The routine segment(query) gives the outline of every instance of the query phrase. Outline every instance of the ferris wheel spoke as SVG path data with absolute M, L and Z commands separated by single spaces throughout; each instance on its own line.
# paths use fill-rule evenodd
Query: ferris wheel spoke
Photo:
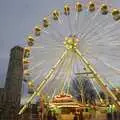
M 80 17 L 80 13 L 76 12 L 75 21 L 74 25 L 75 29 L 75 33 L 77 33 L 79 26 Z
M 105 33 L 101 33 L 102 35 L 106 34 L 110 34 L 114 32 L 114 31 L 118 29 L 115 28 L 115 25 L 114 27 L 110 29 L 109 27 L 108 31 L 107 29 Z
M 111 49 L 115 47 L 116 45 L 116 47 L 119 46 L 120 44 L 119 40 L 120 36 L 115 36 L 113 37 L 108 37 L 104 38 L 107 40 L 105 41 L 109 43 L 108 44 L 107 47 L 108 45 Z M 106 45 L 104 44 L 102 43 L 102 45 Z M 103 39 L 102 41 L 104 41 Z M 99 46 L 99 43 L 98 44 Z M 116 49 L 117 49 L 118 48 L 116 48 Z
M 79 88 L 77 89 L 81 89 L 82 87 L 82 80 L 78 78 L 79 80 L 78 79 L 79 87 L 78 85 Z M 77 87 L 77 82 L 76 85 Z
M 120 24 L 120 22 L 118 21 L 116 21 L 112 24 L 108 25 L 103 29 L 107 29 L 110 30 L 108 29 L 113 28 L 117 25 Z
M 65 57 L 62 62 L 58 67 L 58 70 L 57 68 L 54 74 L 50 80 L 49 78 L 49 80 L 46 84 L 46 88 L 47 86 L 47 84 L 49 88 L 52 89 L 54 85 L 55 81 L 56 83 L 58 78 L 59 81 L 59 74 L 61 73 L 62 69 L 64 66 L 62 65 L 65 65 L 65 58 L 67 57 Z M 51 86 L 52 88 L 49 87 Z M 51 83 L 52 85 L 50 85 Z
M 91 42 L 93 41 L 97 43 L 94 43 L 94 45 L 98 43 L 98 45 L 100 45 L 100 42 L 102 43 L 105 40 L 106 42 L 110 42 L 110 41 L 118 40 L 119 39 L 119 36 L 115 36 L 114 34 L 113 36 L 108 36 L 109 34 L 106 35 L 105 33 L 103 36 L 105 37 L 103 37 L 101 39 L 99 38 L 101 35 L 98 36 L 98 35 L 94 36 L 93 38 L 89 38 L 88 42 Z M 110 43 L 106 44 L 107 45 Z M 105 45 L 105 43 L 103 45 Z M 112 33 L 112 32 L 111 32 Z M 106 36 L 107 36 L 107 37 Z M 102 44 L 101 45 L 102 45 Z
M 56 89 L 54 90 L 56 90 L 53 96 L 54 97 L 61 88 L 61 84 L 63 80 L 64 82 L 64 76 L 63 76 L 61 81 L 60 82 L 61 77 L 61 73 L 64 71 L 62 69 L 65 69 L 66 64 L 64 60 L 64 64 L 62 64 L 61 69 L 58 75 L 56 77 L 57 80 L 58 78 L 59 86 L 56 86 Z
M 99 57 L 98 56 L 100 55 L 92 55 L 94 54 L 90 55 L 98 61 L 100 61 L 106 66 L 110 69 L 117 74 L 120 74 L 120 69 L 114 67 L 108 63 L 104 61 Z
M 59 21 L 60 26 L 66 27 L 63 29 L 66 29 L 67 32 L 67 28 L 65 24 L 66 22 L 66 17 L 68 16 L 64 17 L 64 12 L 61 17 L 60 17 L 58 21 Z M 69 31 L 69 30 L 68 29 L 68 31 Z M 63 36 L 64 36 L 64 35 L 63 34 Z
M 44 46 L 33 46 L 35 47 L 31 47 L 31 49 L 44 49 Z
M 116 53 L 117 50 L 116 49 L 114 50 L 113 48 L 112 53 L 113 51 L 112 55 L 110 50 L 112 49 L 108 49 L 104 47 L 103 46 L 99 48 L 100 50 L 99 51 L 95 51 L 95 49 L 91 49 L 94 47 L 92 45 L 91 48 L 90 47 L 88 53 L 85 54 L 89 54 L 93 57 L 95 57 L 91 54 L 95 54 L 97 56 L 102 57 L 100 56 L 104 57 L 102 56 L 115 60 L 119 60 L 120 56 L 119 53 Z M 96 46 L 97 49 L 99 46 Z
M 56 89 L 58 88 L 55 88 L 51 97 L 52 100 L 55 96 L 57 91 Z
M 56 34 L 57 38 L 61 38 L 59 39 L 64 38 L 64 35 L 58 30 L 52 26 L 51 25 L 51 29 L 55 36 Z M 58 21 L 57 23 L 59 23 Z
M 60 91 L 58 92 L 61 93 L 61 88 L 64 86 L 62 86 L 64 82 L 64 76 L 63 74 L 62 79 L 59 77 L 58 76 L 58 80 L 62 80 L 59 82 L 59 86 L 56 88 L 56 92 Z
M 64 36 L 62 33 L 52 26 L 51 27 L 53 32 L 56 33 L 57 33 L 59 39 L 60 37 L 60 39 L 65 37 Z M 59 24 L 61 27 L 61 25 L 64 26 L 64 19 L 61 17 L 63 17 L 62 13 L 60 17 L 59 15 L 58 21 L 56 21 L 56 24 Z
M 93 17 L 97 14 L 94 13 L 92 17 L 90 13 L 88 14 L 88 16 L 86 16 L 86 21 L 83 21 L 84 22 L 84 26 L 81 28 L 81 33 L 80 36 L 82 36 L 82 34 L 84 34 L 87 29 L 92 25 L 90 25 L 92 23 L 92 20 L 94 21 L 95 18 Z M 95 14 L 95 15 L 94 14 Z M 87 18 L 88 17 L 88 18 Z M 92 19 L 93 18 L 93 19 Z
M 83 89 L 82 85 L 82 81 L 83 80 L 79 79 L 80 76 L 78 75 L 77 74 L 83 70 L 80 70 L 80 68 L 78 68 L 77 73 L 74 74 L 78 76 L 79 81 L 78 79 L 78 86 L 76 82 L 74 83 L 77 85 L 74 85 L 80 87 L 77 89 L 81 89 L 82 88 Z M 82 62 L 78 60 L 80 59 L 79 58 L 76 54 L 76 60 L 78 61 L 78 65 L 79 67 L 83 65 L 79 64 Z
M 110 32 L 112 33 L 106 34 L 105 38 L 110 38 L 119 37 L 120 35 L 120 29 L 119 32 L 117 30 L 116 33 L 114 31 Z
M 107 31 L 105 31 L 103 30 L 105 29 L 101 30 L 102 31 L 94 36 L 94 38 L 91 34 L 91 39 L 90 37 L 86 39 L 90 39 L 88 41 L 96 41 L 97 43 L 97 40 L 102 40 L 98 38 L 102 36 L 105 36 L 101 38 L 104 38 L 110 34 L 114 33 L 113 29 L 111 32 L 111 30 Z M 116 36 L 115 35 L 115 37 L 116 37 Z M 97 38 L 97 39 L 96 40 L 96 38 Z
M 103 103 L 103 99 L 102 99 L 98 90 L 97 87 L 98 86 L 94 79 L 92 79 L 91 82 L 94 88 L 94 90 L 95 90 L 98 97 L 101 103 Z
M 47 35 L 45 36 L 49 38 L 48 39 L 54 40 L 55 43 L 59 43 L 59 40 L 58 42 L 59 38 L 56 38 L 55 34 L 51 34 L 50 32 L 46 31 L 43 32 Z
M 74 76 L 77 72 L 81 71 L 79 69 L 80 65 L 79 67 L 79 62 L 77 60 L 77 56 L 75 54 L 73 59 L 72 70 Z
M 80 34 L 82 34 L 83 30 L 82 32 L 83 29 L 86 25 L 86 21 L 88 21 L 87 18 L 86 14 L 85 17 L 84 15 L 82 21 L 80 18 L 79 22 L 79 26 L 80 30 L 79 28 L 76 34 L 78 36 Z
M 61 40 L 58 36 L 56 38 L 55 34 L 51 33 L 53 32 L 49 32 L 46 30 L 43 31 L 44 35 L 43 33 L 42 38 L 45 42 L 45 43 L 49 41 L 50 41 L 49 44 L 44 44 L 47 45 L 51 45 L 52 43 L 52 45 L 59 44 L 57 45 L 61 46 L 59 45 L 61 41 L 63 38 L 61 36 Z M 47 41 L 46 41 L 43 39 L 47 39 Z M 55 44 L 53 44 L 53 43 L 54 43 Z
M 111 33 L 107 34 L 106 34 L 104 38 L 112 40 L 111 39 L 115 40 L 114 39 L 119 37 L 120 35 L 119 36 L 120 32 L 116 34 L 116 33 L 113 32 L 115 31 L 111 31 Z
M 71 22 L 71 17 L 69 16 L 67 16 L 68 27 L 71 35 L 72 33 L 73 35 L 73 30 Z
M 120 69 L 114 67 L 108 63 L 103 61 L 104 60 L 101 60 L 105 65 L 113 71 L 118 74 L 120 74 Z
M 35 69 L 44 63 L 45 63 L 45 61 L 41 61 L 43 62 L 40 62 L 37 64 L 28 69 L 27 70 L 27 71 L 31 71 Z
M 53 51 L 53 50 L 55 51 L 60 49 L 63 49 L 64 45 L 57 45 L 54 47 L 54 45 L 46 45 L 44 46 L 44 49 L 41 49 L 42 52 L 44 52 L 44 53 L 48 53 L 48 51 L 46 51 L 47 50 Z M 45 51 L 44 51 L 45 50 Z
M 103 21 L 100 22 L 102 23 L 96 24 L 98 26 L 94 26 L 97 28 L 93 31 L 96 32 L 94 31 L 98 28 L 100 28 L 99 33 L 96 34 L 97 35 L 100 33 L 105 32 L 106 32 L 105 28 L 108 26 L 109 26 L 107 18 L 110 18 L 108 16 L 106 17 L 105 18 Z M 101 24 L 104 23 L 103 25 Z
M 80 24 L 79 24 L 79 28 L 80 28 L 76 34 L 78 36 L 81 33 L 82 34 L 82 31 L 84 27 L 86 27 L 86 22 L 88 22 L 88 19 L 90 19 L 91 14 L 88 13 L 88 11 L 82 11 L 80 14 L 82 14 L 82 17 L 83 19 L 81 20 L 81 19 L 79 21 Z M 86 12 L 88 15 L 86 15 Z M 88 19 L 87 19 L 88 16 Z M 84 12 L 85 12 L 85 13 Z M 83 13 L 84 13 L 84 14 Z M 85 14 L 85 15 L 84 15 Z M 93 15 L 94 16 L 94 15 Z
M 95 90 L 98 97 L 101 103 L 103 103 L 103 101 L 100 95 L 98 90 L 97 90 L 96 86 L 93 81 L 94 80 L 90 80 L 94 89 Z
M 65 69 L 64 70 L 64 79 L 63 84 L 61 90 L 62 91 L 64 91 L 66 86 L 68 82 L 69 77 L 68 79 L 70 70 L 71 63 L 70 65 L 71 61 L 71 57 L 69 52 L 68 57 L 68 58 Z
M 61 92 L 66 91 L 64 90 L 67 83 L 67 79 L 65 78 L 67 78 L 67 74 L 65 70 L 64 73 L 65 71 L 64 76 L 64 81 L 62 82 L 61 91 Z M 68 65 L 67 63 L 67 67 L 68 69 Z M 66 68 L 66 70 L 67 70 L 67 69 Z
M 81 29 L 83 25 L 85 20 L 85 16 L 84 16 L 77 22 L 79 22 L 77 34 L 76 32 L 77 37 L 80 32 L 81 34 Z M 81 12 L 81 14 L 82 14 L 82 13 Z M 82 19 L 82 20 L 81 21 L 81 19 Z M 80 29 L 79 30 L 79 28 L 80 28 Z
M 90 45 L 90 44 L 94 46 L 96 45 L 99 46 L 101 45 L 106 46 L 104 45 L 111 47 L 109 46 L 110 44 L 112 48 L 112 46 L 111 42 L 113 41 L 117 41 L 119 38 L 119 36 L 115 36 L 115 34 L 112 38 L 112 36 L 105 37 L 108 35 L 105 36 L 104 34 L 104 38 L 103 36 L 100 40 L 99 36 L 93 37 L 94 38 L 89 38 L 89 40 L 87 40 L 87 44 Z M 119 46 L 119 41 L 118 44 Z M 94 43 L 93 44 L 93 42 L 94 42 Z
M 116 23 L 114 23 L 114 24 L 109 26 L 109 25 L 105 27 L 104 28 L 102 33 L 98 34 L 100 36 L 101 34 L 101 36 L 106 34 L 111 33 L 115 30 L 117 29 L 115 27 Z M 111 26 L 112 26 L 112 27 L 111 28 Z
M 107 21 L 106 18 L 99 23 L 94 23 L 95 25 L 91 27 L 91 28 L 86 30 L 86 31 L 81 37 L 81 39 L 85 39 L 88 35 L 91 35 L 91 37 L 94 36 L 90 34 L 96 32 L 96 30 L 99 28 L 103 28 L 102 24 L 104 21 L 105 25 L 107 25 L 105 24 L 109 22 L 107 22 L 105 23 L 105 19 Z
M 72 76 L 72 64 L 71 65 L 70 67 L 69 65 L 69 71 L 67 73 L 66 81 L 66 85 L 64 86 L 67 86 L 66 91 L 67 94 L 69 94 L 70 88 L 70 84 Z M 72 63 L 72 61 L 70 62 Z
M 58 76 L 60 80 L 61 79 L 60 86 L 59 89 L 58 89 L 59 93 L 60 93 L 64 91 L 64 86 L 66 82 L 66 72 L 68 67 L 68 61 L 66 61 L 64 67 L 62 68 L 62 70 L 59 76 Z M 68 56 L 67 56 L 68 57 Z M 66 60 L 67 60 L 67 59 Z M 61 78 L 62 78 L 62 79 Z
M 41 74 L 40 73 L 34 78 L 33 79 L 34 82 L 39 79 L 41 78 Z
M 67 82 L 68 80 L 67 85 L 67 94 L 69 94 L 70 90 L 70 85 L 72 77 L 73 71 L 73 63 L 74 65 L 73 60 L 74 56 L 73 52 L 71 58 L 70 62 L 68 74 L 68 77 L 67 80 L 68 78 Z
M 115 47 L 115 46 L 118 47 L 120 46 L 120 42 L 118 41 L 120 37 L 117 37 L 117 39 L 112 39 L 109 44 L 110 46 Z
M 112 29 L 110 29 L 111 27 L 114 31 L 115 28 L 114 28 L 116 24 L 116 23 L 112 24 L 113 25 L 110 24 L 102 26 L 100 26 L 100 28 L 102 28 L 101 32 L 99 32 L 101 33 L 97 35 L 102 36 L 100 35 L 104 34 L 111 32 L 114 32 L 110 30 Z M 99 27 L 98 25 L 100 24 L 96 24 L 95 27 Z M 91 32 L 92 29 L 94 28 L 90 29 Z M 102 20 L 102 22 L 103 22 L 103 21 Z M 105 24 L 106 24 L 106 23 L 105 22 Z
M 58 21 L 60 25 L 64 25 L 64 19 L 63 21 L 62 17 L 59 17 Z
M 63 61 L 60 67 L 59 66 L 59 71 L 57 73 L 59 74 L 56 74 L 52 77 L 54 78 L 50 78 L 53 80 L 49 83 L 53 84 L 51 86 L 54 86 L 54 83 L 57 82 L 57 78 L 59 80 L 61 77 L 60 75 L 66 67 L 66 59 L 64 59 L 64 63 Z M 62 81 L 58 83 L 60 84 L 58 85 L 60 85 Z M 63 81 L 64 81 L 63 76 L 62 77 Z M 50 86 L 49 84 L 48 82 L 48 86 Z M 58 88 L 60 87 L 56 88 L 56 91 Z M 68 54 L 66 57 L 67 59 Z M 51 87 L 50 89 L 52 89 Z
M 94 15 L 88 20 L 88 24 L 86 24 L 84 28 L 88 28 L 91 27 L 92 23 L 94 23 L 94 21 L 95 21 L 97 16 L 100 15 L 99 12 L 100 9 L 98 9 Z M 78 33 L 76 34 L 81 36 L 84 32 L 81 33 L 81 35 L 79 31 Z
M 108 82 L 112 88 L 116 89 L 115 85 L 109 80 L 108 81 Z

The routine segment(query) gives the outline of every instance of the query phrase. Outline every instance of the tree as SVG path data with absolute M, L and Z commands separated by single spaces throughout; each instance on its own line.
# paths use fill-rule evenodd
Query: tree
M 92 84 L 87 76 L 78 76 L 76 75 L 71 82 L 71 84 L 70 91 L 72 95 L 76 98 L 78 98 L 76 99 L 82 102 L 84 101 L 84 102 L 92 104 L 95 104 L 96 96 L 97 95 L 95 90 L 94 89 L 93 85 Z

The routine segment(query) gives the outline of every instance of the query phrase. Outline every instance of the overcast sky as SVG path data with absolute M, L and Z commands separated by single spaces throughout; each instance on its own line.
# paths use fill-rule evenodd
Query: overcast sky
M 49 14 L 52 9 L 57 8 L 62 8 L 65 2 L 65 0 L 0 0 L 0 82 L 0 87 L 2 87 L 4 82 L 9 58 L 10 49 L 16 45 L 20 45 L 23 46 L 24 44 L 24 39 L 26 35 L 30 32 L 36 23 L 40 23 L 38 22 L 45 16 Z M 111 4 L 116 7 L 120 7 L 120 0 L 110 0 Z M 82 0 L 84 1 L 86 0 Z

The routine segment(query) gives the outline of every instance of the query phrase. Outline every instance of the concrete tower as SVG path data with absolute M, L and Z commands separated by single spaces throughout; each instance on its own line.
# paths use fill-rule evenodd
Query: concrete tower
M 10 59 L 9 62 L 7 75 L 6 79 L 5 88 L 5 109 L 3 115 L 3 120 L 17 120 L 18 118 L 18 113 L 20 106 L 21 90 L 22 86 L 23 74 L 23 59 L 24 49 L 18 46 L 15 46 L 15 47 L 11 49 Z

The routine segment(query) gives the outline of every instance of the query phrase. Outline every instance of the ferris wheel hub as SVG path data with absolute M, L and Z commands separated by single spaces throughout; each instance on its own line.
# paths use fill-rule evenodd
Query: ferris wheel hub
M 78 44 L 79 40 L 75 35 L 70 35 L 72 36 L 66 37 L 65 38 L 64 44 L 65 48 L 69 50 L 69 49 L 72 50 L 76 48 Z

